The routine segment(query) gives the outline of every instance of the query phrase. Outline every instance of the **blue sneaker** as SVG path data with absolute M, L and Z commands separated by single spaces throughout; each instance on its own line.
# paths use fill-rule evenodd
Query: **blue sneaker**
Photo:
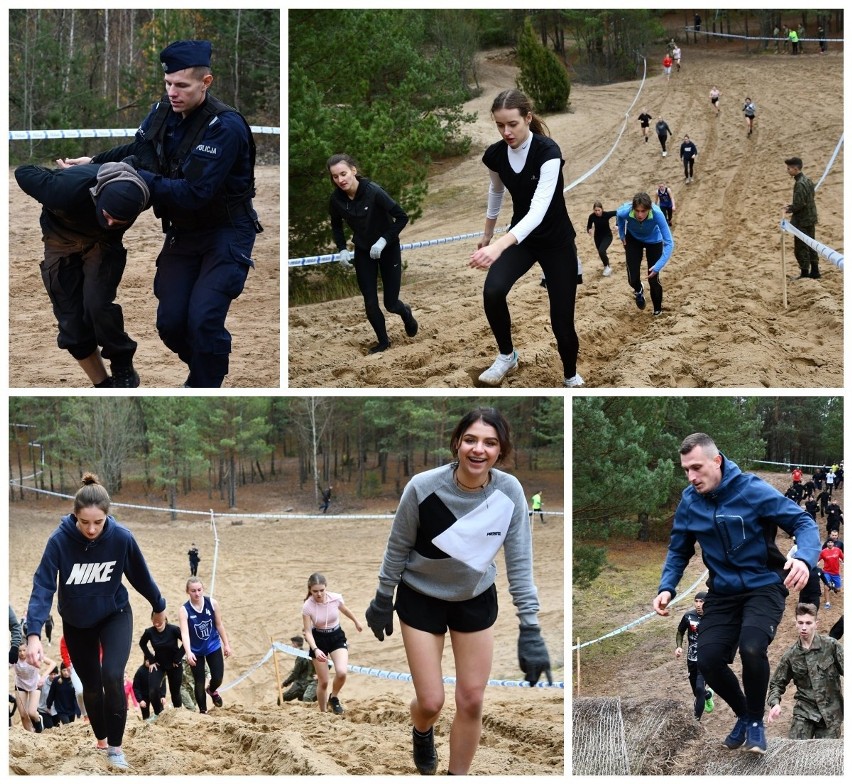
M 746 741 L 747 731 L 750 723 L 746 717 L 739 717 L 732 731 L 723 741 L 724 746 L 732 750 L 740 748 Z
M 640 291 L 634 291 L 635 298 L 637 307 L 642 311 L 646 306 L 646 302 L 644 294 L 644 287 L 640 285 Z
M 761 754 L 765 754 L 767 749 L 764 725 L 762 721 L 750 721 L 747 730 L 747 737 L 745 745 L 745 751 Z

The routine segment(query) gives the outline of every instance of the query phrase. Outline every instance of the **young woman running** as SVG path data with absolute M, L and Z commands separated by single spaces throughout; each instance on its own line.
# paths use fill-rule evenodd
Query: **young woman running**
M 335 714 L 342 714 L 344 710 L 338 698 L 346 680 L 348 663 L 348 644 L 339 620 L 340 613 L 352 621 L 357 631 L 361 632 L 363 628 L 355 616 L 344 604 L 342 595 L 327 591 L 327 580 L 322 574 L 314 573 L 308 579 L 308 592 L 302 610 L 304 636 L 309 646 L 309 651 L 317 677 L 317 700 L 320 711 L 325 712 L 329 705 Z M 329 658 L 333 662 L 335 675 L 329 695 Z
M 125 769 L 129 766 L 121 748 L 127 713 L 123 678 L 132 643 L 133 618 L 127 590 L 122 583 L 122 575 L 126 575 L 130 583 L 152 606 L 155 621 L 163 619 L 166 603 L 151 575 L 135 538 L 109 514 L 111 499 L 94 474 L 86 473 L 74 501 L 74 512 L 62 518 L 59 526 L 50 536 L 35 575 L 27 613 L 28 629 L 28 662 L 36 666 L 44 659 L 40 635 L 58 585 L 58 604 L 63 623 L 64 638 L 75 670 L 82 683 L 86 710 L 99 748 L 106 748 L 108 765 Z
M 680 147 L 680 157 L 683 163 L 684 169 L 684 176 L 687 183 L 691 183 L 694 175 L 694 160 L 698 154 L 697 146 L 690 139 L 688 135 L 684 135 L 682 143 Z
M 717 117 L 721 109 L 720 108 L 719 101 L 721 93 L 716 86 L 713 86 L 710 91 L 709 95 L 711 103 L 711 106 L 715 109 Z
M 676 209 L 675 200 L 671 190 L 663 180 L 659 185 L 655 195 L 655 202 L 660 208 L 664 215 L 669 226 L 671 227 L 673 220 L 673 214 Z
M 18 649 L 18 660 L 13 664 L 15 699 L 23 728 L 29 731 L 39 733 L 43 731 L 43 722 L 38 710 L 42 689 L 49 689 L 49 683 L 42 681 L 42 666 L 46 667 L 45 672 L 49 673 L 54 668 L 55 664 L 52 660 L 46 657 L 42 657 L 38 666 L 32 664 L 27 661 L 27 643 L 22 641 Z
M 401 207 L 376 183 L 358 174 L 358 168 L 353 158 L 345 154 L 335 154 L 328 159 L 327 168 L 331 179 L 336 187 L 330 198 L 330 211 L 332 234 L 342 261 L 354 264 L 358 285 L 363 297 L 367 318 L 376 333 L 378 342 L 368 350 L 369 354 L 384 352 L 391 344 L 378 298 L 378 277 L 382 279 L 384 307 L 387 311 L 398 315 L 402 318 L 406 333 L 410 337 L 416 336 L 419 326 L 412 314 L 411 308 L 399 299 L 402 271 L 399 235 L 409 219 Z M 354 254 L 347 250 L 343 227 L 344 221 L 353 231 Z
M 531 685 L 537 682 L 543 671 L 551 682 L 549 657 L 538 623 L 539 600 L 533 578 L 531 530 L 524 490 L 516 478 L 493 467 L 511 456 L 512 446 L 509 425 L 497 409 L 480 408 L 470 411 L 457 424 L 449 441 L 455 462 L 414 476 L 404 490 L 395 516 L 379 574 L 379 587 L 366 615 L 368 625 L 380 641 L 393 632 L 394 590 L 406 656 L 413 679 L 415 698 L 410 702 L 414 764 L 421 775 L 434 775 L 438 765 L 433 728 L 440 715 L 445 698 L 442 676 L 442 656 L 448 628 L 455 665 L 455 712 L 449 742 L 448 774 L 467 774 L 481 737 L 484 693 L 492 664 L 497 603 L 495 555 L 503 546 L 510 592 L 520 621 L 518 648 L 520 668 Z
M 577 387 L 584 383 L 576 368 L 579 344 L 574 325 L 575 302 L 579 271 L 575 241 L 576 234 L 566 208 L 563 193 L 562 158 L 559 146 L 547 136 L 547 126 L 534 114 L 531 100 L 516 88 L 500 92 L 492 104 L 491 113 L 502 139 L 488 148 L 482 159 L 491 174 L 484 235 L 470 261 L 469 266 L 487 271 L 483 294 L 485 312 L 500 352 L 492 365 L 478 377 L 481 383 L 496 386 L 518 366 L 518 353 L 514 350 L 507 296 L 516 281 L 538 261 L 547 281 L 551 324 L 563 366 L 565 387 Z M 495 227 L 506 189 L 512 195 L 513 211 L 510 230 L 492 243 Z
M 593 207 L 593 212 L 589 215 L 587 226 L 588 233 L 593 235 L 595 245 L 604 266 L 603 275 L 608 277 L 612 274 L 607 251 L 612 242 L 613 238 L 610 221 L 616 215 L 615 211 L 604 211 L 600 201 L 595 201 Z
M 224 657 L 232 655 L 228 637 L 222 619 L 219 604 L 215 599 L 204 595 L 203 582 L 197 577 L 190 577 L 186 584 L 186 592 L 190 599 L 179 608 L 179 617 L 182 642 L 187 661 L 192 669 L 195 699 L 200 713 L 207 713 L 207 695 L 209 695 L 216 707 L 222 707 L 223 702 L 218 690 L 223 680 L 224 672 Z M 205 690 L 205 662 L 210 671 L 210 682 Z
M 164 617 L 155 621 L 152 614 L 152 626 L 146 629 L 139 642 L 144 658 L 144 663 L 149 674 L 146 700 L 153 708 L 156 715 L 161 714 L 163 707 L 159 698 L 163 685 L 164 679 L 167 679 L 173 707 L 180 708 L 182 704 L 180 693 L 183 668 L 182 662 L 185 652 L 182 646 L 180 628 L 176 625 L 168 623 L 168 619 Z
M 645 308 L 644 288 L 641 279 L 641 264 L 643 252 L 646 256 L 649 269 L 648 276 L 655 317 L 662 314 L 662 300 L 663 290 L 659 280 L 659 273 L 671 257 L 674 245 L 668 223 L 660 207 L 652 204 L 650 196 L 645 192 L 635 194 L 634 199 L 618 208 L 616 221 L 620 240 L 625 247 L 628 281 L 633 290 L 637 306 L 640 310 Z

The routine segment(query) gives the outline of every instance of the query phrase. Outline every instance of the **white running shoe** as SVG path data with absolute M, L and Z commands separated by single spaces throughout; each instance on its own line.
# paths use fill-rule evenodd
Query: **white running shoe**
M 490 368 L 483 372 L 479 377 L 479 381 L 484 384 L 491 386 L 498 386 L 507 375 L 518 367 L 518 355 L 517 351 L 513 351 L 511 357 L 505 359 L 504 355 L 499 355 Z
M 606 265 L 603 270 L 603 276 L 607 277 L 611 275 L 612 273 L 612 268 L 608 265 Z
M 662 152 L 662 157 L 666 157 L 667 156 L 667 152 L 665 151 Z
M 108 751 L 107 756 L 107 762 L 109 766 L 121 769 L 128 769 L 129 765 L 122 751 Z
M 570 378 L 564 378 L 564 386 L 569 388 L 574 387 L 579 387 L 584 385 L 584 379 L 578 374 L 576 374 Z

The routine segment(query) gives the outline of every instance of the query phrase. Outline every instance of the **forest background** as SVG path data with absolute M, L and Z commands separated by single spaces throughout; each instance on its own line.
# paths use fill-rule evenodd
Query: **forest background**
M 9 127 L 13 130 L 56 130 L 102 128 L 136 128 L 163 93 L 163 74 L 158 55 L 173 40 L 204 39 L 212 41 L 213 94 L 241 111 L 251 125 L 279 126 L 280 120 L 281 86 L 280 59 L 280 11 L 276 9 L 216 10 L 178 9 L 131 10 L 127 9 L 10 9 L 9 13 Z M 14 141 L 10 143 L 10 164 L 47 161 L 70 154 L 67 139 Z M 260 161 L 278 163 L 279 136 L 255 133 Z M 110 139 L 76 140 L 74 155 L 91 155 L 114 144 Z
M 298 504 L 300 509 L 315 509 L 322 489 L 333 484 L 337 510 L 341 493 L 345 493 L 350 506 L 387 498 L 393 508 L 411 474 L 451 461 L 449 442 L 453 428 L 465 413 L 477 406 L 496 406 L 510 423 L 516 453 L 500 468 L 532 474 L 548 471 L 557 479 L 561 504 L 564 457 L 564 403 L 562 397 L 512 397 L 488 398 L 448 397 L 230 397 L 219 398 L 163 397 L 60 398 L 14 397 L 10 399 L 10 465 L 12 480 L 10 503 L 33 499 L 20 484 L 59 493 L 76 492 L 83 471 L 95 471 L 115 501 L 131 495 L 175 509 L 183 497 L 203 491 L 210 501 L 231 510 L 251 496 L 253 485 L 279 487 L 283 505 Z
M 722 453 L 744 469 L 784 472 L 796 465 L 830 465 L 843 460 L 843 399 L 839 397 L 640 397 L 574 397 L 572 403 L 572 443 L 573 582 L 575 589 L 589 587 L 605 568 L 607 542 L 616 538 L 622 541 L 667 541 L 674 512 L 686 483 L 679 464 L 678 448 L 684 437 L 697 431 L 711 435 Z M 760 461 L 780 464 L 775 466 L 760 465 Z

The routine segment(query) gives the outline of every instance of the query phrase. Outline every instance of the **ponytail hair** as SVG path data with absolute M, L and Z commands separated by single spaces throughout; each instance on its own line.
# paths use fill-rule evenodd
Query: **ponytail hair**
M 108 515 L 111 502 L 108 494 L 106 490 L 99 482 L 97 475 L 90 472 L 85 472 L 82 478 L 82 485 L 75 495 L 74 502 L 74 510 L 75 514 L 82 509 L 90 507 L 96 507 Z
M 535 114 L 532 100 L 526 95 L 518 89 L 512 88 L 502 91 L 494 100 L 491 107 L 491 113 L 501 109 L 517 109 L 523 118 L 531 114 L 530 130 L 541 135 L 550 136 L 549 129 L 541 118 Z
M 320 573 L 313 573 L 308 579 L 307 584 L 308 592 L 307 590 L 306 600 L 311 598 L 311 587 L 315 585 L 327 585 L 327 581 L 325 576 Z

